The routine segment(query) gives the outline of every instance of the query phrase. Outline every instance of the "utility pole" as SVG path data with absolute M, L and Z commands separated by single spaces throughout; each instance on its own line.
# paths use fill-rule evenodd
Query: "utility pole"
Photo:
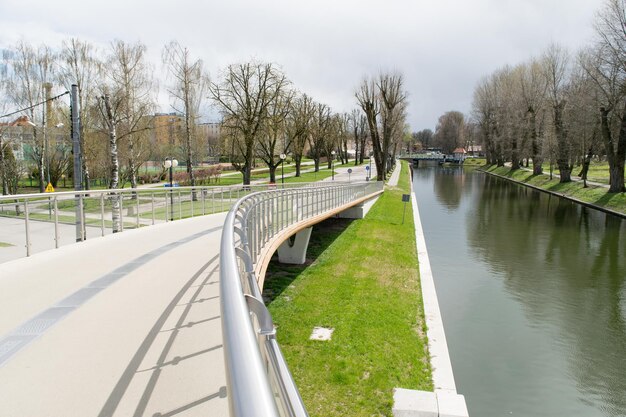
M 77 191 L 82 191 L 82 159 L 80 143 L 80 126 L 79 113 L 78 86 L 74 83 L 71 87 L 71 131 L 73 147 L 73 173 L 74 189 Z M 83 206 L 82 208 L 83 199 L 81 194 L 77 194 L 75 207 L 76 209 L 75 215 L 76 221 L 76 242 L 85 240 L 85 233 L 83 217 Z

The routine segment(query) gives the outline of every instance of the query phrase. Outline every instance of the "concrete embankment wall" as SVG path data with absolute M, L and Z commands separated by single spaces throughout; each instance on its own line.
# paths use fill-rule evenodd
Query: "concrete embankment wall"
M 468 417 L 468 413 L 464 396 L 457 393 L 444 329 L 424 235 L 418 208 L 417 199 L 412 184 L 412 169 L 411 172 L 411 202 L 413 210 L 415 229 L 415 234 L 419 265 L 420 278 L 427 331 L 428 344 L 435 392 L 428 392 L 396 388 L 394 395 L 394 407 L 393 412 L 395 417 L 419 417 L 423 416 L 444 417 Z

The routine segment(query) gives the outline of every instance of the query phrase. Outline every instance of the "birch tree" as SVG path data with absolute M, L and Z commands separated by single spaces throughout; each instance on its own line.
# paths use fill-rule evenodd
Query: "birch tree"
M 145 142 L 145 135 L 141 135 L 147 128 L 147 117 L 153 113 L 155 107 L 154 90 L 154 83 L 152 77 L 152 71 L 147 61 L 146 54 L 146 45 L 139 43 L 131 44 L 118 40 L 112 43 L 106 72 L 110 88 L 113 92 L 109 99 L 115 101 L 110 108 L 116 125 L 117 141 L 126 145 L 127 170 L 127 177 L 130 181 L 132 189 L 137 187 L 137 173 L 141 165 L 148 159 L 148 148 Z
M 119 163 L 117 145 L 117 119 L 115 115 L 115 111 L 111 103 L 110 95 L 106 94 L 100 98 L 102 99 L 100 108 L 102 115 L 103 121 L 107 131 L 109 142 L 110 172 L 111 179 L 109 185 L 110 190 L 119 188 Z M 121 231 L 121 215 L 120 194 L 112 194 L 110 198 L 112 203 L 112 232 L 116 233 Z

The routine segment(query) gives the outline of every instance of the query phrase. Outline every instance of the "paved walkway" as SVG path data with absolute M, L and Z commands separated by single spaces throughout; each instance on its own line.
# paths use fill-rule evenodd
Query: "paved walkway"
M 48 416 L 183 416 L 228 416 L 220 321 L 218 252 L 225 213 L 162 224 L 96 239 L 0 264 L 0 415 L 9 417 Z
M 388 181 L 388 185 L 391 186 L 397 186 L 398 183 L 401 170 L 401 165 L 399 160 L 397 160 L 395 166 L 394 170 L 391 175 Z

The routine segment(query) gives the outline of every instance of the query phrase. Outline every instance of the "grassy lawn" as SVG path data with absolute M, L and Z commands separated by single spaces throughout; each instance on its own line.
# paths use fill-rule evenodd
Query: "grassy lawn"
M 284 179 L 285 183 L 315 182 L 319 181 L 332 176 L 332 170 L 325 168 L 320 168 L 320 172 L 311 172 L 301 173 L 301 177 L 287 177 Z M 281 179 L 280 176 L 277 176 L 277 183 L 280 183 Z
M 468 158 L 464 160 L 463 165 L 466 166 L 481 166 L 486 164 L 486 159 L 484 158 Z
M 556 177 L 551 180 L 547 174 L 536 176 L 529 171 L 521 170 L 511 171 L 509 167 L 498 167 L 492 166 L 485 168 L 486 171 L 510 178 L 520 182 L 528 184 L 571 197 L 585 202 L 590 203 L 626 214 L 626 193 L 607 193 L 607 187 L 594 186 L 590 185 L 584 189 L 582 182 L 559 183 L 559 178 Z
M 387 190 L 364 220 L 331 219 L 315 226 L 307 254 L 308 262 L 305 266 L 283 265 L 271 262 L 263 291 L 270 298 L 269 307 L 278 328 L 278 339 L 311 416 L 391 416 L 393 387 L 432 390 L 431 373 L 426 346 L 425 329 L 415 246 L 414 224 L 410 221 L 401 224 L 403 205 L 400 195 L 409 191 L 408 166 L 404 163 L 399 187 Z M 308 340 L 314 326 L 334 327 L 333 340 L 325 342 Z M 411 207 L 407 206 L 407 218 L 411 219 Z
M 587 180 L 604 184 L 609 184 L 609 167 L 608 162 L 604 162 L 592 161 L 589 167 L 589 170 L 587 176 Z M 550 166 L 549 162 L 545 162 L 542 164 L 543 172 L 549 174 Z M 582 166 L 575 166 L 572 172 L 573 177 L 578 175 L 582 169 Z M 561 173 L 555 163 L 553 166 L 553 174 L 558 175 Z M 530 167 L 532 170 L 532 163 Z

